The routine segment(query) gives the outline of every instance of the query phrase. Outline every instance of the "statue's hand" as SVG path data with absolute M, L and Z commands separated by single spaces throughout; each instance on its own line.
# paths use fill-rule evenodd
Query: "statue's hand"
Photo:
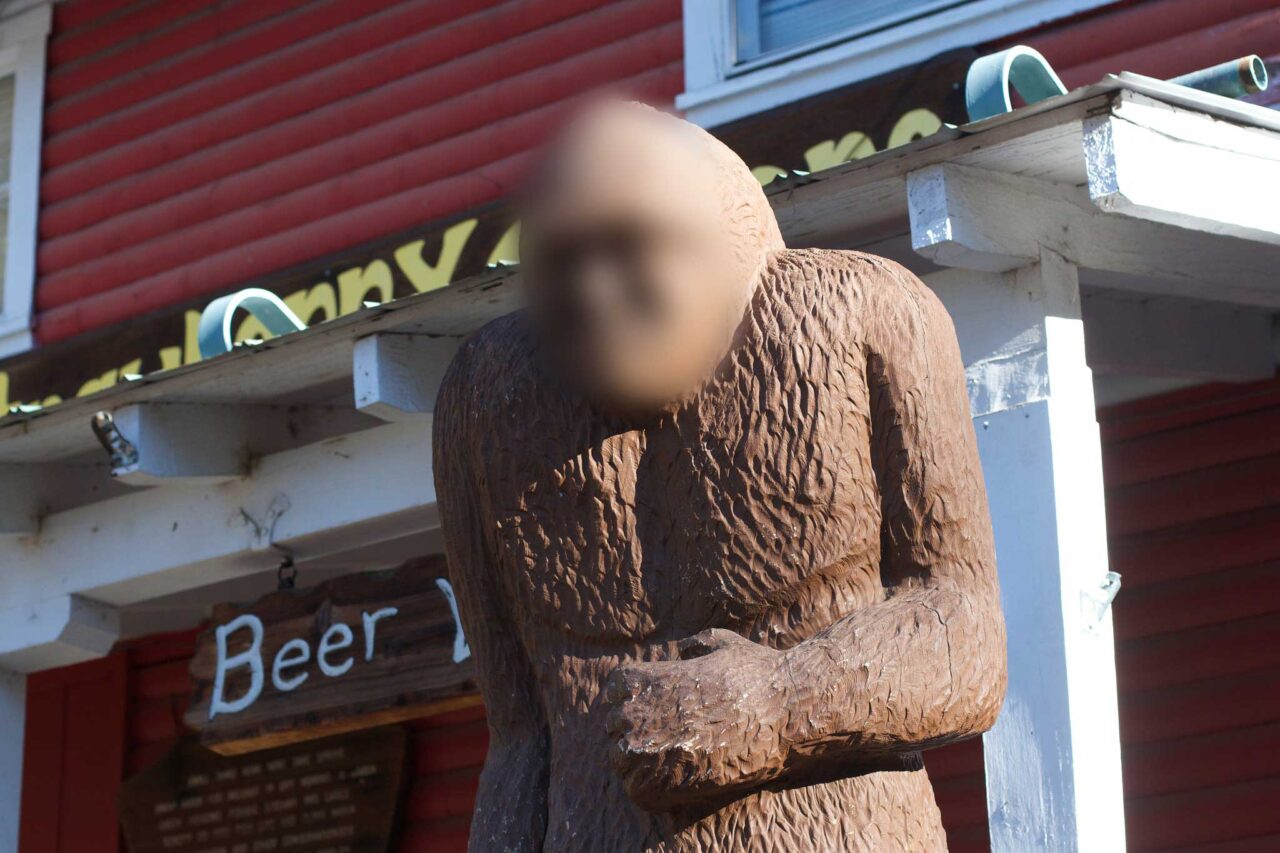
M 681 660 L 624 664 L 615 671 L 606 684 L 605 697 L 613 706 L 606 724 L 614 743 L 611 760 L 633 802 L 650 811 L 666 811 L 684 805 L 716 799 L 777 777 L 785 756 L 782 728 L 787 718 L 787 680 L 783 653 L 748 640 L 730 631 L 712 628 L 679 643 Z

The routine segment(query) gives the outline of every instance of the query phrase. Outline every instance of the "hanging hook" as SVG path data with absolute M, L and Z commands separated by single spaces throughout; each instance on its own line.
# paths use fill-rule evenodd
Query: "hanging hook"
M 283 557 L 277 569 L 278 591 L 291 590 L 295 588 L 298 570 L 291 555 L 286 553 Z

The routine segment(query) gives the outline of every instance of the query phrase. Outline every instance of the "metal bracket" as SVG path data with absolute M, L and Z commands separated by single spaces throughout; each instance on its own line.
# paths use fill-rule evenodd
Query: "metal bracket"
M 208 358 L 231 351 L 234 347 L 232 322 L 236 311 L 242 308 L 258 320 L 275 336 L 306 329 L 306 325 L 275 293 L 259 288 L 246 288 L 235 293 L 215 299 L 202 311 L 198 326 L 198 344 L 201 357 Z
M 113 476 L 117 476 L 121 471 L 126 471 L 139 462 L 138 448 L 122 434 L 111 413 L 106 411 L 98 411 L 91 419 L 91 428 L 100 443 L 108 454 Z
M 966 77 L 965 94 L 969 121 L 974 122 L 1012 111 L 1010 87 L 1021 95 L 1028 105 L 1052 97 L 1066 94 L 1066 88 L 1045 58 L 1035 50 L 1022 44 L 977 59 L 971 64 Z M 1238 98 L 1266 90 L 1269 82 L 1265 63 L 1258 55 L 1249 55 L 1174 78 L 1168 82 L 1231 98 Z
M 1100 625 L 1121 587 L 1121 574 L 1109 570 L 1103 577 L 1097 588 L 1093 590 L 1081 591 L 1081 602 L 1082 612 L 1087 630 L 1093 632 Z
M 971 64 L 966 77 L 965 96 L 969 120 L 973 122 L 1011 111 L 1012 107 L 1010 86 L 1029 104 L 1055 96 L 1066 94 L 1067 90 L 1046 59 L 1039 52 L 1029 47 L 1020 45 L 977 59 Z

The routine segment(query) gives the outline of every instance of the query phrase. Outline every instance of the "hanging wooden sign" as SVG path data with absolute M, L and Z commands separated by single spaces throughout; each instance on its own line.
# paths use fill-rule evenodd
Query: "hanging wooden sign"
M 124 782 L 117 809 L 130 853 L 249 853 L 253 851 L 324 850 L 334 853 L 384 853 L 389 850 L 395 829 L 395 813 L 405 774 L 407 737 L 403 727 L 391 726 L 285 747 L 246 756 L 217 756 L 190 738 L 180 741 L 165 757 Z
M 185 720 L 206 746 L 222 754 L 234 754 L 359 729 L 478 703 L 472 661 L 442 557 L 413 560 L 394 571 L 361 573 L 338 578 L 308 590 L 285 590 L 266 596 L 249 606 L 223 605 L 216 607 L 211 627 L 199 637 L 190 666 L 194 692 Z

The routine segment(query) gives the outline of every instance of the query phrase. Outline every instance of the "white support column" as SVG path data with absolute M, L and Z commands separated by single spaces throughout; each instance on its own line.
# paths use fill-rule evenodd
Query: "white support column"
M 1100 444 L 1089 369 L 1086 363 L 1076 267 L 1044 249 L 1039 261 L 1007 274 L 949 270 L 928 278 L 955 318 L 967 369 L 974 417 L 993 519 L 1009 646 L 1009 694 L 996 727 L 984 737 L 990 836 L 994 851 L 1123 851 L 1125 844 L 1114 653 L 1109 609 L 1094 604 L 1108 570 Z
M 1075 268 L 1046 253 L 1040 263 L 1016 272 L 1016 297 L 1040 302 L 1044 313 L 1032 327 L 1008 330 L 1025 340 L 1038 337 L 1040 345 L 1024 353 L 1026 399 L 1006 395 L 997 409 L 980 414 L 977 427 L 994 522 L 1009 641 L 1010 690 L 1003 715 L 984 741 L 992 847 L 997 851 L 1053 850 L 1122 851 L 1125 846 L 1114 651 L 1109 608 L 1098 621 L 1093 600 L 1108 570 L 1100 444 L 1093 397 L 1091 371 L 1087 368 Z
M 19 822 L 21 806 L 23 756 L 25 729 L 26 676 L 0 669 L 0 853 L 17 853 Z

